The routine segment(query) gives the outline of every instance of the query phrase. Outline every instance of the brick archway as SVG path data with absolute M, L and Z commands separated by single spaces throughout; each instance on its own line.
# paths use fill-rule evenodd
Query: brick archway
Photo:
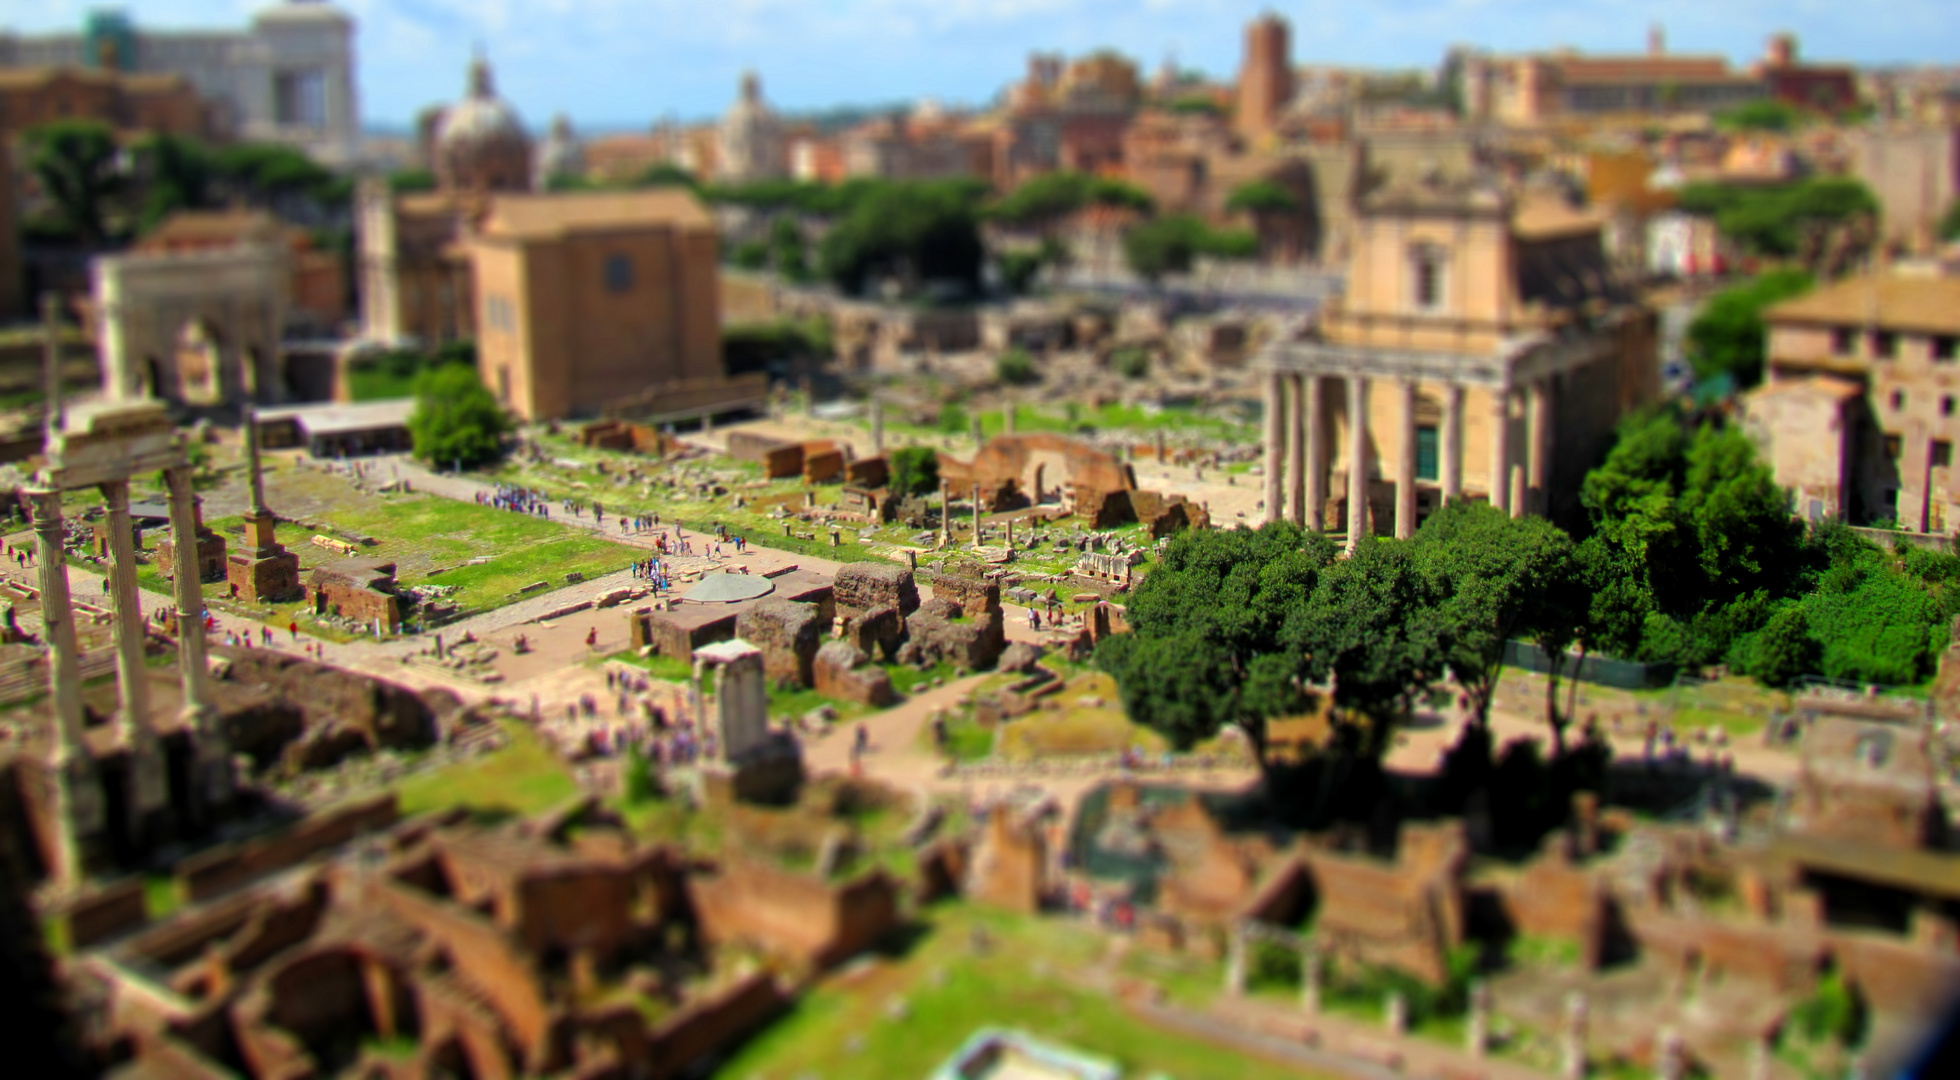
M 96 259 L 92 269 L 97 342 L 106 391 L 127 398 L 153 395 L 177 405 L 278 404 L 289 399 L 282 343 L 287 306 L 285 253 L 271 246 L 246 246 L 232 249 L 125 255 Z M 185 356 L 199 356 L 212 367 L 207 391 L 189 394 L 187 374 Z M 185 353 L 190 336 L 198 338 L 194 352 Z

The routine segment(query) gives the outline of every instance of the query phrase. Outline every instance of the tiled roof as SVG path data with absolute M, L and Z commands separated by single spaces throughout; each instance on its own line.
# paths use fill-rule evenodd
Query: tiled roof
M 1943 334 L 1960 334 L 1960 278 L 1872 275 L 1846 279 L 1769 307 L 1764 313 L 1766 322 L 1817 323 L 1836 325 L 1870 325 L 1896 330 Z
M 692 193 L 677 189 L 655 189 L 642 191 L 499 196 L 494 199 L 481 231 L 487 237 L 526 238 L 550 238 L 576 232 L 640 226 L 675 225 L 685 228 L 712 229 L 715 224 L 701 203 Z

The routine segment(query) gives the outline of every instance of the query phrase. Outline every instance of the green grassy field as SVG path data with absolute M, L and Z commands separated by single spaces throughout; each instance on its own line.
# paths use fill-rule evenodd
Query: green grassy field
M 857 977 L 832 977 L 798 1002 L 789 1014 L 742 1047 L 716 1075 L 773 1080 L 927 1076 L 980 1027 L 1008 1027 L 1118 1062 L 1127 1077 L 1169 1076 L 1182 1080 L 1258 1080 L 1319 1075 L 1241 1054 L 1231 1048 L 1168 1033 L 1128 1013 L 1111 995 L 1070 980 L 1099 961 L 1104 940 L 1072 926 L 947 904 L 921 913 L 927 932 L 908 954 L 888 959 Z M 984 956 L 976 954 L 969 945 L 974 928 L 983 928 L 994 944 Z M 897 999 L 905 1001 L 904 1015 L 894 1018 L 887 1009 Z
M 401 813 L 411 815 L 463 805 L 479 811 L 500 811 L 523 815 L 536 814 L 557 804 L 577 793 L 575 781 L 551 751 L 524 725 L 507 721 L 502 727 L 510 741 L 507 746 L 488 755 L 409 777 L 398 788 Z

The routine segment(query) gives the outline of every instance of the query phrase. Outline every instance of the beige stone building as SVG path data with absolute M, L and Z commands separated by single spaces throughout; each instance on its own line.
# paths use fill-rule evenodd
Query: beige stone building
M 1948 533 L 1960 525 L 1960 474 L 1953 468 L 1953 448 L 1960 439 L 1960 278 L 1878 274 L 1841 281 L 1767 309 L 1767 381 L 1745 402 L 1747 424 L 1773 466 L 1778 482 L 1792 490 L 1797 514 L 1811 520 L 1844 519 L 1858 523 L 1890 520 L 1917 532 Z
M 717 242 L 713 218 L 692 194 L 673 188 L 621 193 L 577 193 L 496 197 L 468 245 L 477 309 L 479 371 L 498 400 L 527 421 L 596 416 L 632 416 L 661 422 L 762 405 L 766 390 L 749 380 L 728 381 L 722 374 Z
M 1619 418 L 1657 395 L 1656 320 L 1614 281 L 1604 257 L 1599 222 L 1548 194 L 1516 193 L 1482 180 L 1396 185 L 1364 199 L 1358 209 L 1345 294 L 1302 339 L 1269 345 L 1255 363 L 1267 376 L 1266 516 L 1319 528 L 1345 517 L 1350 547 L 1360 535 L 1381 532 L 1407 537 L 1442 501 L 1478 496 L 1514 514 L 1571 512 L 1583 475 L 1604 449 Z

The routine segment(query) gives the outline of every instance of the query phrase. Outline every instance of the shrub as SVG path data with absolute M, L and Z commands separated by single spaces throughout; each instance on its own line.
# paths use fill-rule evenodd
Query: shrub
M 1835 970 L 1824 975 L 1811 995 L 1793 1007 L 1789 1017 L 1794 1028 L 1813 1041 L 1832 1039 L 1845 1046 L 1855 1046 L 1864 1035 L 1867 1018 L 1867 1010 L 1861 994 Z
M 1113 370 L 1127 379 L 1138 380 L 1147 376 L 1150 369 L 1150 357 L 1148 351 L 1138 346 L 1124 346 L 1113 351 L 1110 357 L 1110 363 Z
M 1023 349 L 1017 347 L 1009 349 L 998 357 L 996 363 L 996 375 L 1001 381 L 1010 385 L 1023 386 L 1039 381 L 1040 377 L 1032 357 Z

